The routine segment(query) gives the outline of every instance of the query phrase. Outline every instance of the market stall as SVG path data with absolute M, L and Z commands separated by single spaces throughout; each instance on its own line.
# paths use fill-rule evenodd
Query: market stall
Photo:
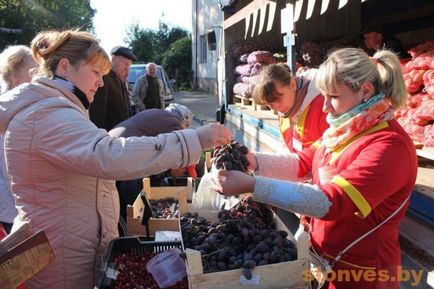
M 236 1 L 232 13 L 225 13 L 225 28 L 224 39 L 226 55 L 225 79 L 228 110 L 227 116 L 228 126 L 241 131 L 241 137 L 248 146 L 263 151 L 276 151 L 281 149 L 278 117 L 271 111 L 257 110 L 253 101 L 234 101 L 233 85 L 236 81 L 236 76 L 233 72 L 241 55 L 233 54 L 241 47 L 249 47 L 251 42 L 256 44 L 255 48 L 259 48 L 263 45 L 277 41 L 279 45 L 273 52 L 277 51 L 285 53 L 288 63 L 295 67 L 296 56 L 294 52 L 299 50 L 301 45 L 307 41 L 312 41 L 324 47 L 325 52 L 335 46 L 363 46 L 361 31 L 365 25 L 371 23 L 381 23 L 387 32 L 399 39 L 412 54 L 412 58 L 402 62 L 409 94 L 406 122 L 400 121 L 402 125 L 413 138 L 419 159 L 418 176 L 407 215 L 400 229 L 404 259 L 407 255 L 418 261 L 408 266 L 423 269 L 429 276 L 424 275 L 425 280 L 431 280 L 430 263 L 419 261 L 421 256 L 434 256 L 434 251 L 429 242 L 433 235 L 434 219 L 434 185 L 433 181 L 434 153 L 432 138 L 433 134 L 432 85 L 432 54 L 429 49 L 434 33 L 432 18 L 434 14 L 434 3 L 425 0 L 411 1 L 337 1 L 291 1 L 285 5 L 278 1 L 273 4 L 268 1 Z M 260 22 L 270 23 L 270 17 L 274 17 L 272 28 L 267 31 Z M 292 7 L 292 14 L 288 14 L 288 7 Z M 399 111 L 397 117 L 401 117 L 404 111 Z M 418 262 L 424 264 L 420 268 Z

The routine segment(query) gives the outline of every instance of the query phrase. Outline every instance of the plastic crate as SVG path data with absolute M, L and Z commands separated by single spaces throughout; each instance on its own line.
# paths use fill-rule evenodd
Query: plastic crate
M 180 241 L 167 242 L 159 242 L 153 241 L 153 238 L 143 237 L 122 237 L 111 241 L 107 250 L 107 253 L 105 257 L 105 261 L 102 265 L 101 271 L 100 271 L 96 285 L 93 289 L 108 289 L 112 288 L 114 283 L 114 279 L 110 278 L 115 270 L 116 270 L 115 265 L 113 262 L 115 255 L 121 253 L 133 253 L 141 256 L 145 253 L 150 252 L 158 253 L 176 247 L 182 250 L 182 246 Z

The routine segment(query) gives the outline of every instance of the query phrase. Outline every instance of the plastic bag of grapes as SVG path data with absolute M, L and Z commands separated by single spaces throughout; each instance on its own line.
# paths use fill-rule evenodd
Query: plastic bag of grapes
M 209 173 L 207 173 L 202 177 L 197 190 L 195 194 L 193 194 L 192 203 L 195 208 L 200 209 L 204 209 L 214 211 L 218 211 L 223 207 L 230 208 L 237 204 L 240 200 L 234 197 L 226 197 L 220 194 L 213 189 L 213 184 L 212 179 L 217 172 L 217 169 L 213 166 Z
M 247 147 L 233 140 L 230 144 L 214 148 L 212 167 L 209 173 L 205 174 L 202 178 L 198 187 L 197 191 L 193 196 L 192 202 L 194 207 L 202 209 L 219 211 L 223 207 L 230 208 L 236 205 L 241 200 L 236 197 L 227 197 L 219 194 L 212 188 L 213 184 L 212 181 L 213 174 L 216 174 L 219 169 L 232 170 L 238 170 L 244 172 L 248 172 L 248 161 L 246 155 L 249 152 Z

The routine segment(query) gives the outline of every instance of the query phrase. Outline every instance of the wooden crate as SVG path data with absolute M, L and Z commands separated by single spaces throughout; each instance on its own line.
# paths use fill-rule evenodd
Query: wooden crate
M 192 191 L 192 186 L 182 187 L 175 186 L 167 187 L 151 187 L 149 178 L 143 179 L 144 188 L 143 189 L 148 200 L 157 200 L 171 197 L 179 201 L 179 214 L 181 215 L 187 211 L 187 201 L 186 196 L 188 190 Z M 146 226 L 142 225 L 141 218 L 143 213 L 144 205 L 142 200 L 139 194 L 132 206 L 127 206 L 127 233 L 130 235 L 144 235 L 146 231 Z M 179 218 L 169 219 L 165 219 L 151 218 L 149 221 L 149 233 L 154 236 L 156 231 L 179 231 Z
M 203 271 L 201 256 L 200 252 L 192 249 L 186 249 L 188 279 L 189 277 L 190 288 L 195 289 L 225 289 L 229 288 L 234 289 L 250 288 L 265 289 L 281 289 L 285 288 L 289 289 L 310 288 L 310 283 L 304 278 L 304 274 L 310 270 L 310 264 L 308 250 L 308 242 L 304 239 L 300 239 L 299 243 L 275 213 L 274 216 L 278 230 L 284 230 L 290 235 L 287 237 L 297 244 L 298 259 L 293 261 L 261 266 L 257 266 L 252 272 L 253 273 L 252 284 L 241 284 L 245 280 L 243 276 L 242 269 L 231 270 L 204 274 Z M 214 222 L 218 220 L 216 214 L 208 211 L 203 211 L 192 209 L 191 205 L 188 206 L 190 212 L 198 212 L 200 216 L 207 218 L 209 221 Z
M 28 225 L 26 223 L 17 231 L 13 233 L 0 243 L 1 252 L 0 253 L 0 283 L 3 289 L 14 289 L 27 280 L 36 274 L 53 261 L 55 257 L 50 244 L 45 233 L 42 231 L 32 235 Z

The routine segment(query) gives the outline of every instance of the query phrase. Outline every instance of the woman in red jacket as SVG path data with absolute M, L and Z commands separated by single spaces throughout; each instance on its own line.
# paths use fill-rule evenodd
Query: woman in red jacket
M 320 92 L 315 86 L 314 81 L 316 69 L 312 69 L 301 76 L 293 77 L 288 66 L 283 63 L 268 65 L 260 74 L 258 83 L 255 87 L 253 94 L 255 101 L 260 104 L 265 104 L 279 113 L 279 123 L 281 136 L 289 150 L 292 152 L 298 152 L 309 146 L 321 137 L 323 132 L 329 127 L 326 121 L 326 113 L 322 112 L 322 108 L 324 99 Z
M 217 190 L 227 195 L 251 191 L 257 201 L 311 216 L 310 235 L 313 250 L 324 262 L 328 262 L 333 271 L 324 288 L 349 288 L 353 289 L 380 288 L 399 288 L 401 258 L 398 240 L 398 227 L 409 204 L 408 200 L 416 180 L 417 160 L 413 143 L 405 132 L 393 118 L 393 110 L 404 104 L 406 100 L 406 90 L 398 58 L 390 51 L 379 51 L 371 59 L 362 49 L 346 48 L 333 52 L 319 69 L 316 82 L 325 97 L 324 107 L 330 127 L 316 144 L 297 155 L 291 154 L 286 157 L 261 154 L 257 154 L 252 166 L 259 170 L 260 177 L 254 177 L 235 171 L 221 171 L 216 184 Z M 313 185 L 267 178 L 295 179 L 308 173 L 312 173 Z M 273 162 L 275 169 L 267 171 L 260 169 Z

